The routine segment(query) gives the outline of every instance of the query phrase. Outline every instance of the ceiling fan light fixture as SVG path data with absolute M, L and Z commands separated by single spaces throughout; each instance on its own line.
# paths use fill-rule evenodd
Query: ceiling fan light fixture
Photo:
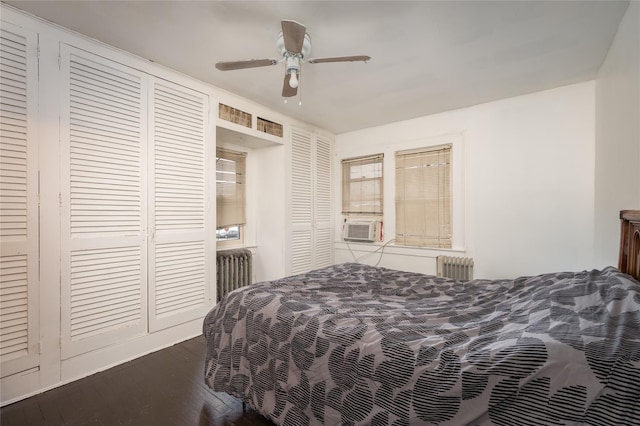
M 299 83 L 298 75 L 300 71 L 300 57 L 297 55 L 287 54 L 286 59 L 287 68 L 286 73 L 289 74 L 289 82 L 288 80 L 289 85 L 292 89 L 296 89 L 298 87 Z
M 297 71 L 295 70 L 291 70 L 289 82 L 290 87 L 294 89 L 298 87 L 299 81 L 297 77 Z

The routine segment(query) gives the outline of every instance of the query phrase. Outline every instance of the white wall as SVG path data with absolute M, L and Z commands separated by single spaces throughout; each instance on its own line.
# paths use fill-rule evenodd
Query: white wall
M 256 182 L 253 197 L 258 207 L 253 218 L 255 225 L 258 230 L 256 240 L 258 252 L 254 262 L 256 281 L 272 280 L 284 276 L 286 268 L 285 261 L 285 248 L 287 229 L 285 208 L 286 204 L 285 195 L 286 169 L 287 165 L 285 151 L 286 146 L 274 146 L 254 151 L 256 161 L 254 170 Z
M 454 157 L 454 172 L 461 165 L 462 187 L 454 188 L 454 196 L 461 197 L 454 206 L 454 252 L 473 256 L 475 260 L 475 277 L 480 278 L 512 277 L 553 271 L 586 269 L 592 266 L 593 243 L 595 82 L 587 82 L 444 113 L 338 135 L 336 139 L 336 171 L 341 158 L 385 151 L 385 221 L 392 217 L 393 205 L 394 170 L 386 165 L 393 157 L 393 153 L 416 141 L 442 140 L 448 138 L 461 139 L 455 149 L 462 157 Z M 408 250 L 388 245 L 379 265 L 431 273 L 435 270 L 435 256 L 443 250 L 413 249 Z M 353 260 L 344 243 L 336 242 L 336 262 Z M 340 206 L 339 175 L 335 180 L 335 206 Z M 376 263 L 379 257 L 377 253 L 364 258 L 367 263 Z M 388 231 L 385 240 L 394 238 Z
M 627 11 L 620 24 L 619 29 L 596 81 L 596 152 L 595 175 L 595 266 L 599 267 L 617 262 L 617 256 L 619 240 L 619 228 L 618 211 L 625 209 L 640 209 L 640 2 L 631 2 Z

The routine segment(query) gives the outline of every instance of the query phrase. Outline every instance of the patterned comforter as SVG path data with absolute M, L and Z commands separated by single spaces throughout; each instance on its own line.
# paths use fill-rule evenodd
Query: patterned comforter
M 205 317 L 204 332 L 208 347 L 204 379 L 212 389 L 237 396 L 276 423 L 286 425 L 326 424 L 365 425 L 450 424 L 542 425 L 571 424 L 613 425 L 640 424 L 640 283 L 612 267 L 599 271 L 549 274 L 512 280 L 458 282 L 441 278 L 357 264 L 342 264 L 279 280 L 254 284 L 229 294 Z

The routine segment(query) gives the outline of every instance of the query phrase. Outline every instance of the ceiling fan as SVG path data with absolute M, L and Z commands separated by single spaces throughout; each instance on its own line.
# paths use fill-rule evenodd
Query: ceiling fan
M 361 61 L 366 62 L 371 59 L 369 56 L 350 56 L 304 59 L 309 55 L 311 48 L 311 41 L 305 26 L 295 21 L 289 20 L 281 20 L 282 31 L 278 35 L 276 43 L 276 47 L 282 58 L 278 60 L 274 59 L 256 59 L 240 61 L 218 62 L 215 66 L 218 70 L 225 71 L 259 67 L 275 65 L 281 62 L 286 62 L 286 67 L 282 94 L 283 98 L 296 96 L 298 88 L 302 62 L 307 62 L 311 64 L 334 62 L 348 62 Z

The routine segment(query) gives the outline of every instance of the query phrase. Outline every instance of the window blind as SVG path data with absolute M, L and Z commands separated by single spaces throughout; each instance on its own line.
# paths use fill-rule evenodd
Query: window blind
M 377 154 L 372 156 L 361 157 L 342 160 L 342 214 L 364 214 L 381 215 L 383 212 L 383 154 Z
M 441 248 L 451 248 L 451 145 L 446 145 L 425 149 L 396 152 L 396 242 L 402 245 Z
M 241 225 L 245 224 L 245 188 L 246 166 L 246 153 L 242 153 L 221 149 L 216 149 L 216 196 L 217 228 L 223 228 L 235 225 Z

